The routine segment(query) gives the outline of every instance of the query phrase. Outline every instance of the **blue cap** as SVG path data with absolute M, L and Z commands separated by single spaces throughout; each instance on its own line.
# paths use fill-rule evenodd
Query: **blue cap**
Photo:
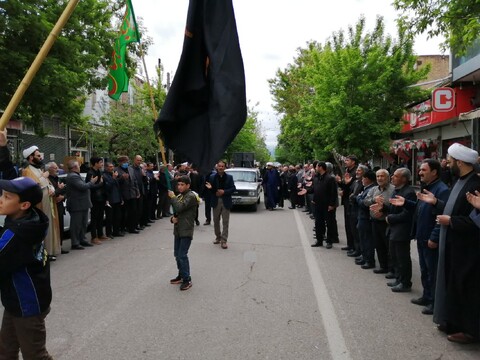
M 32 179 L 28 177 L 21 177 L 11 180 L 0 180 L 0 190 L 4 190 L 8 192 L 14 193 L 19 195 L 22 202 L 26 201 L 30 202 L 32 206 L 34 206 L 41 202 L 43 197 L 43 193 L 39 185 Z

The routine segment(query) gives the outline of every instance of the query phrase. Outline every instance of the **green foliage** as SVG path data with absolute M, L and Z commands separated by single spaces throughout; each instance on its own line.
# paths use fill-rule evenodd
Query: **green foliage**
M 96 69 L 105 68 L 116 31 L 111 29 L 111 21 L 114 14 L 108 0 L 81 0 L 58 38 L 23 98 L 17 110 L 15 116 L 36 127 L 40 133 L 41 118 L 56 116 L 65 124 L 82 125 L 81 115 L 84 105 L 85 95 L 96 89 L 106 87 L 106 77 Z M 0 4 L 0 83 L 2 87 L 0 94 L 0 108 L 6 107 L 27 71 L 66 6 L 67 1 L 49 0 L 2 0 Z
M 258 113 L 254 107 L 248 109 L 247 119 L 243 127 L 229 146 L 226 151 L 225 156 L 226 159 L 231 160 L 233 152 L 255 152 L 255 160 L 263 163 L 270 160 L 270 154 L 266 146 L 260 123 L 258 119 Z
M 427 77 L 429 67 L 419 70 L 414 69 L 416 60 L 412 53 L 413 42 L 411 38 L 399 33 L 397 42 L 385 34 L 383 19 L 379 17 L 372 33 L 365 32 L 365 20 L 363 16 L 354 27 L 349 27 L 347 33 L 342 30 L 334 33 L 329 41 L 324 45 L 314 42 L 309 43 L 306 49 L 299 49 L 297 59 L 284 70 L 279 70 L 275 79 L 270 80 L 270 87 L 276 103 L 276 110 L 281 114 L 279 142 L 280 155 L 287 161 L 292 163 L 316 158 L 327 159 L 334 148 L 341 153 L 354 153 L 361 157 L 369 158 L 387 148 L 391 133 L 399 130 L 400 126 L 399 122 L 405 105 L 421 98 L 425 94 L 416 87 L 408 87 Z
M 418 34 L 426 32 L 430 38 L 440 35 L 445 36 L 445 42 L 441 45 L 445 51 L 449 46 L 455 54 L 459 55 L 464 54 L 469 47 L 480 37 L 480 0 L 440 0 L 436 1 L 426 0 L 395 0 L 394 5 L 397 10 L 401 10 L 405 15 L 401 16 L 398 21 L 403 31 Z
M 130 105 L 116 101 L 110 109 L 109 113 L 103 117 L 100 125 L 91 125 L 90 133 L 90 140 L 93 146 L 93 154 L 115 160 L 120 155 L 127 155 L 131 158 L 138 153 L 147 159 L 155 160 L 158 150 L 158 144 L 154 135 L 152 118 L 150 109 L 142 104 Z

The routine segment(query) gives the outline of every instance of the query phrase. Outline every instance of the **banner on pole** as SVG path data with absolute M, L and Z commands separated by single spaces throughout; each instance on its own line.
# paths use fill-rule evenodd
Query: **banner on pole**
M 111 62 L 109 66 L 108 79 L 108 93 L 109 97 L 115 100 L 118 100 L 123 92 L 127 92 L 129 79 L 126 70 L 125 53 L 126 55 L 126 46 L 130 43 L 135 42 L 139 42 L 140 38 L 131 0 L 126 0 L 127 8 L 120 28 L 119 35 L 115 41 L 111 58 Z

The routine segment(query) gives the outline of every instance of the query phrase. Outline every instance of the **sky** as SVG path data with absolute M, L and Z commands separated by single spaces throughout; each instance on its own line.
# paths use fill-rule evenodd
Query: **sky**
M 303 48 L 309 40 L 315 40 L 323 44 L 335 31 L 347 30 L 349 25 L 355 25 L 362 14 L 366 18 L 367 32 L 372 30 L 377 16 L 383 16 L 387 33 L 396 38 L 395 20 L 398 14 L 388 0 L 338 0 L 334 1 L 316 0 L 233 0 L 239 38 L 245 69 L 247 98 L 250 106 L 258 104 L 255 108 L 259 112 L 258 120 L 261 122 L 267 145 L 271 149 L 275 147 L 280 130 L 279 117 L 272 108 L 273 101 L 267 80 L 274 78 L 278 69 L 285 69 L 296 57 L 298 48 Z M 132 0 L 136 17 L 142 21 L 154 43 L 150 48 L 145 60 L 149 77 L 155 76 L 155 67 L 161 58 L 165 73 L 175 73 L 182 50 L 188 5 L 188 0 Z M 439 39 L 428 39 L 424 35 L 416 39 L 414 50 L 417 55 L 427 55 L 440 54 Z M 166 83 L 166 74 L 162 82 Z

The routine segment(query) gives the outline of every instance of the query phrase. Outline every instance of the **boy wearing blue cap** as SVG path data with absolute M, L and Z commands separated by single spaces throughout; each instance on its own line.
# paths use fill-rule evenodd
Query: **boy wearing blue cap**
M 6 215 L 5 225 L 0 231 L 0 290 L 2 303 L 5 308 L 0 332 L 0 359 L 18 359 L 19 349 L 25 359 L 52 359 L 45 348 L 46 339 L 45 318 L 49 312 L 52 295 L 50 280 L 49 264 L 43 242 L 49 225 L 47 216 L 35 207 L 42 199 L 42 191 L 37 183 L 30 178 L 22 177 L 12 180 L 0 180 L 0 189 L 2 193 L 0 197 L 0 214 Z

